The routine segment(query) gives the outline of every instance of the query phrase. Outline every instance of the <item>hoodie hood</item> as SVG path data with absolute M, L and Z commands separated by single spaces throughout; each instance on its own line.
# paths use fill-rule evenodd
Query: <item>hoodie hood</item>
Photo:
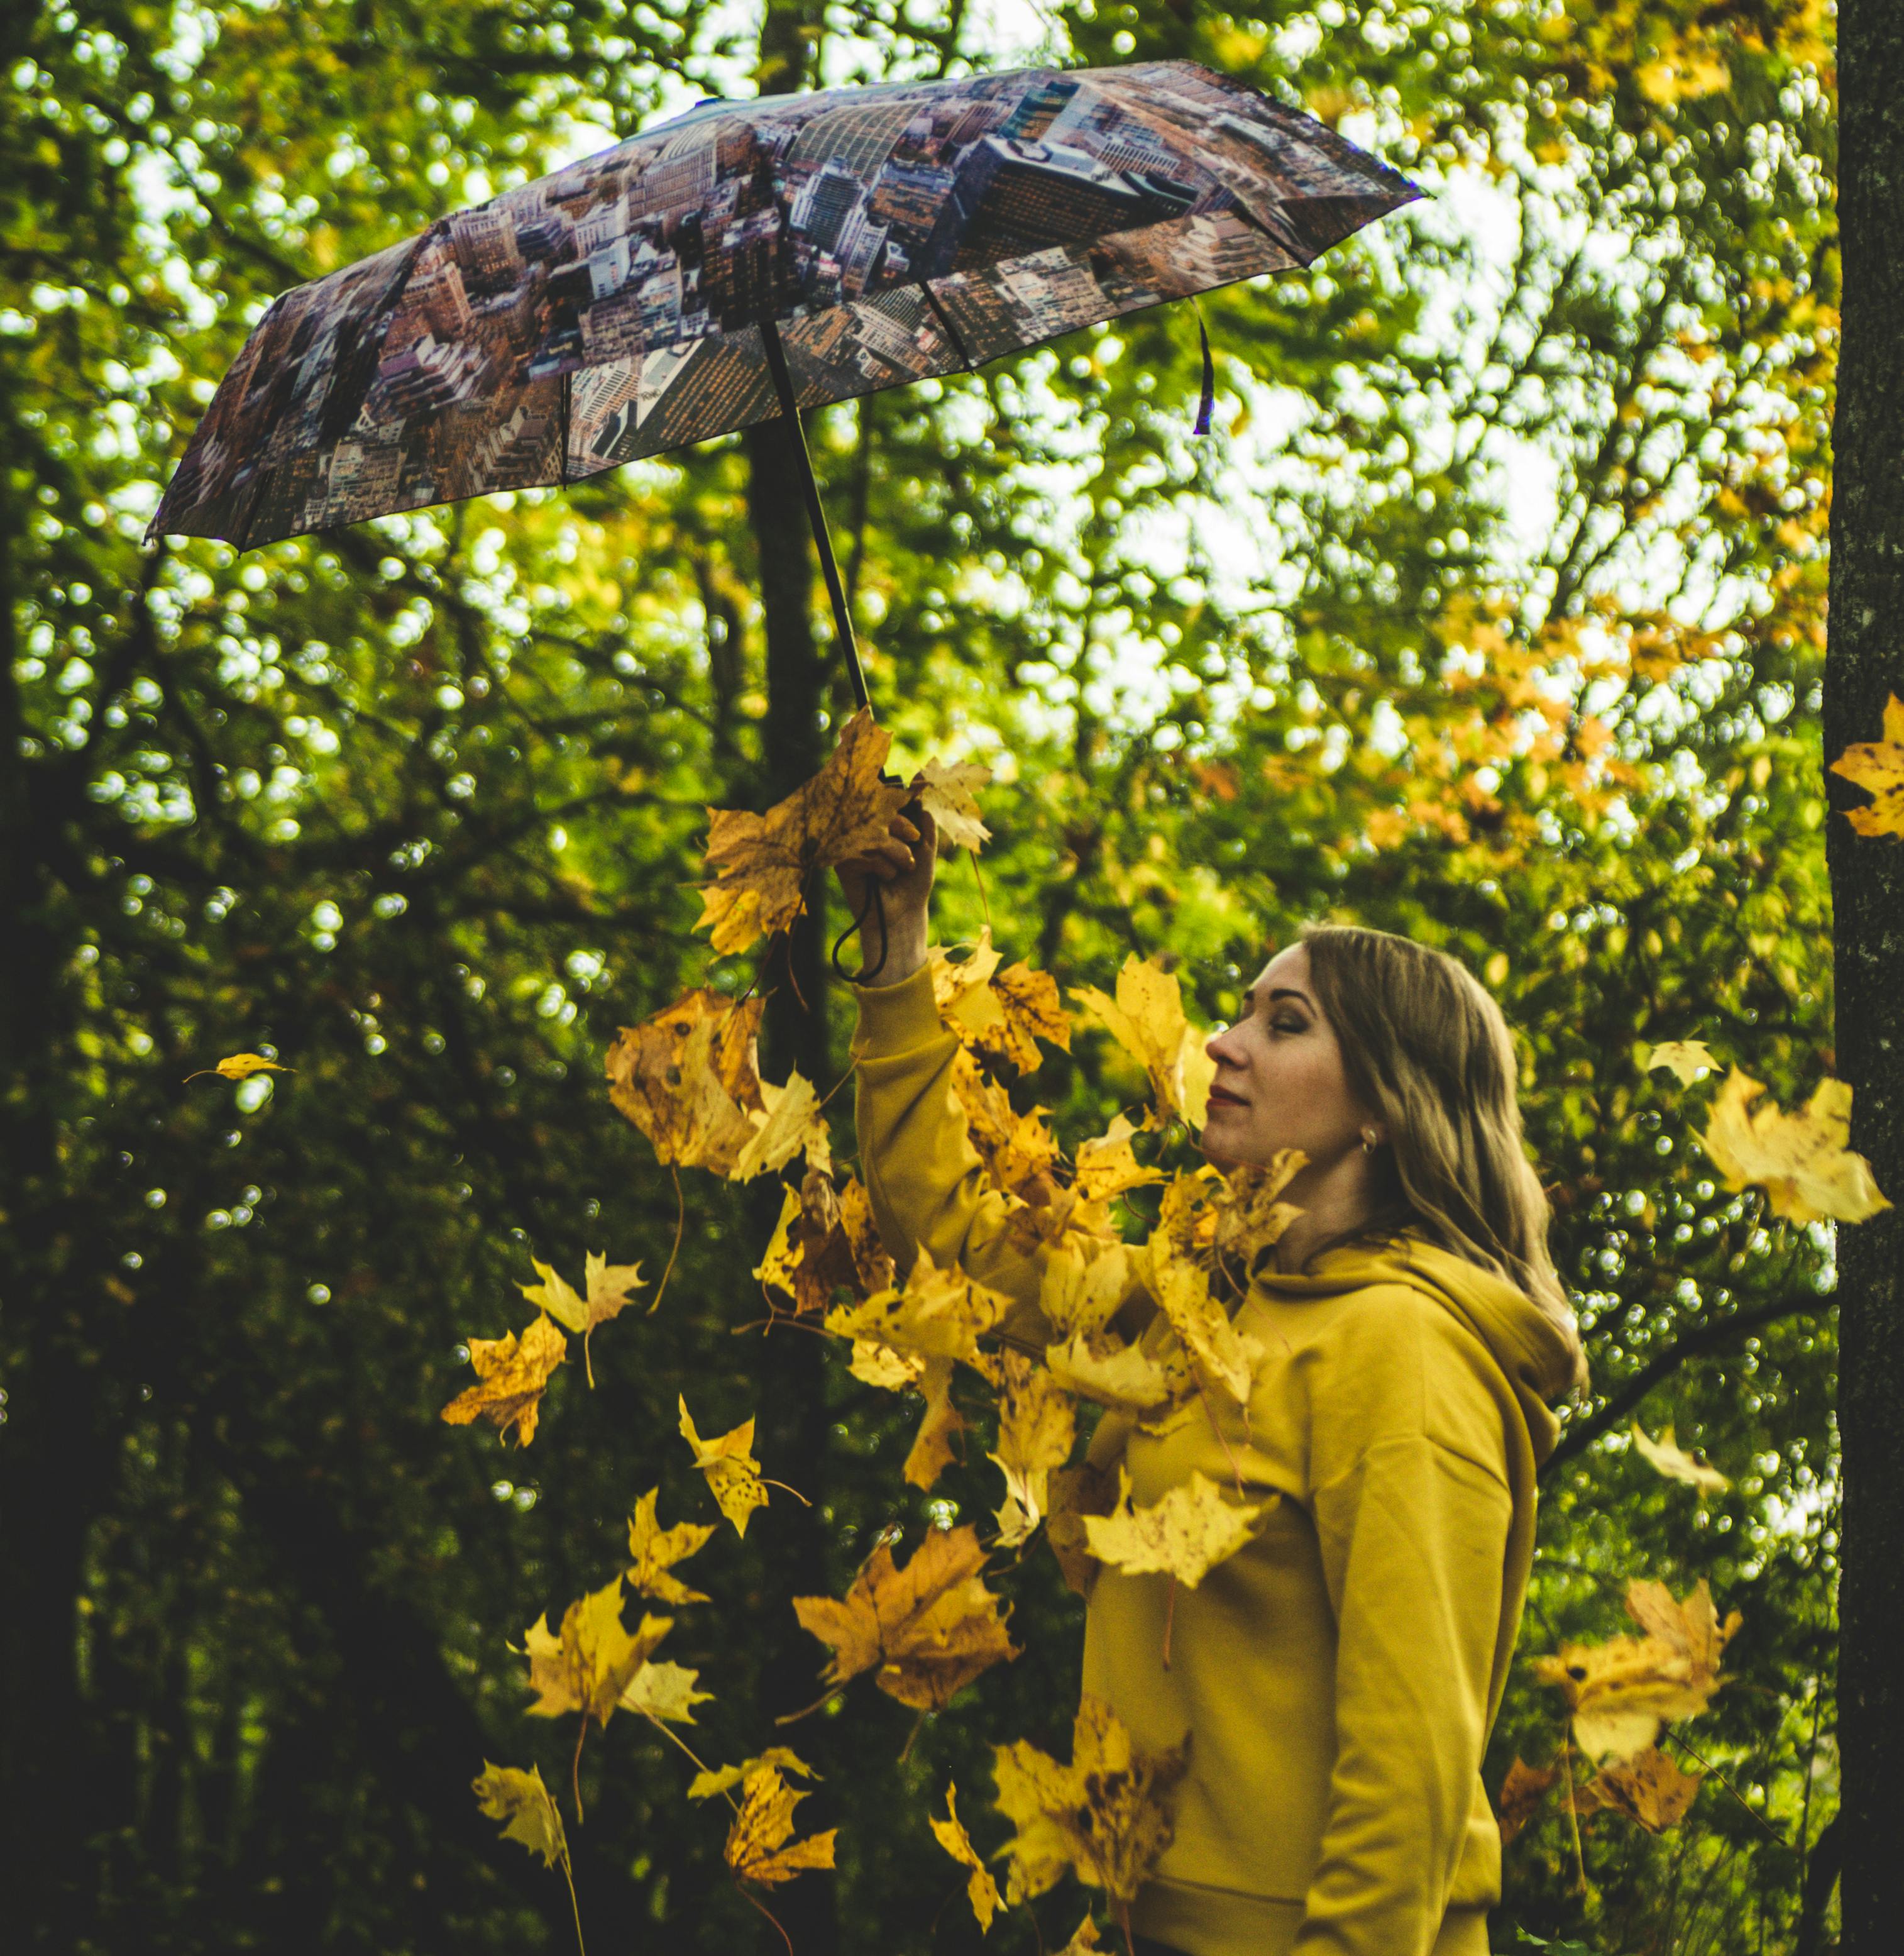
M 1286 1296 L 1322 1296 L 1378 1284 L 1402 1283 L 1419 1290 L 1455 1316 L 1488 1349 L 1514 1390 L 1524 1418 L 1537 1462 L 1545 1461 L 1556 1443 L 1559 1427 L 1549 1402 L 1565 1394 L 1574 1382 L 1574 1358 L 1565 1338 L 1546 1313 L 1510 1281 L 1418 1236 L 1406 1234 L 1389 1242 L 1339 1246 L 1323 1254 L 1310 1273 L 1283 1273 L 1259 1266 L 1253 1279 L 1260 1288 Z

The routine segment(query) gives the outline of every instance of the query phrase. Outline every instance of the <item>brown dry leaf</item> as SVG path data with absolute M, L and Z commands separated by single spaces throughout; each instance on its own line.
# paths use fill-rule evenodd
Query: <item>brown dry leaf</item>
M 1855 1223 L 1893 1206 L 1876 1187 L 1868 1160 L 1848 1149 L 1852 1090 L 1848 1082 L 1829 1079 L 1820 1084 L 1802 1115 L 1787 1114 L 1769 1100 L 1754 1112 L 1749 1105 L 1765 1088 L 1735 1067 L 1728 1075 L 1711 1109 L 1701 1143 L 1732 1189 L 1756 1184 L 1766 1190 L 1770 1212 L 1798 1224 L 1830 1219 Z
M 698 1702 L 711 1702 L 713 1694 L 697 1689 L 698 1670 L 664 1661 L 643 1662 L 620 1696 L 621 1708 L 667 1721 L 694 1723 L 691 1707 Z
M 624 1578 L 636 1591 L 655 1600 L 679 1606 L 709 1601 L 705 1595 L 688 1588 L 670 1572 L 674 1564 L 697 1553 L 716 1533 L 713 1525 L 684 1523 L 663 1530 L 657 1521 L 658 1485 L 638 1499 L 629 1522 L 629 1542 L 632 1562 Z
M 798 1192 L 788 1189 L 769 1248 L 754 1276 L 792 1295 L 798 1316 L 822 1312 L 831 1305 L 836 1291 L 844 1287 L 862 1296 L 893 1286 L 895 1272 L 879 1238 L 866 1191 L 850 1175 L 843 1189 L 836 1191 L 830 1176 L 810 1166 Z
M 985 1370 L 977 1339 L 993 1331 L 1010 1305 L 1007 1295 L 971 1281 L 957 1265 L 941 1270 L 922 1245 L 902 1290 L 888 1289 L 827 1313 L 824 1328 L 835 1335 L 876 1342 L 897 1351 L 957 1360 Z
M 1237 1259 L 1247 1270 L 1263 1250 L 1274 1245 L 1302 1210 L 1278 1199 L 1282 1191 L 1308 1161 L 1301 1150 L 1278 1150 L 1268 1166 L 1243 1166 L 1229 1172 L 1212 1206 L 1215 1214 L 1214 1248 L 1219 1260 Z
M 1564 1689 L 1572 1718 L 1572 1730 L 1583 1750 L 1596 1759 L 1625 1760 L 1656 1744 L 1662 1724 L 1702 1713 L 1719 1684 L 1720 1655 L 1740 1620 L 1736 1611 L 1720 1624 L 1704 1579 L 1682 1603 L 1657 1582 L 1635 1581 L 1628 1587 L 1627 1607 L 1646 1634 L 1640 1638 L 1619 1635 L 1599 1645 L 1564 1645 L 1558 1655 L 1536 1660 L 1536 1676 Z
M 1149 1078 L 1154 1103 L 1144 1125 L 1158 1126 L 1173 1114 L 1181 1117 L 1192 1128 L 1202 1128 L 1215 1067 L 1203 1050 L 1207 1036 L 1190 1025 L 1184 1015 L 1178 980 L 1154 960 L 1143 961 L 1129 954 L 1119 974 L 1115 999 L 1092 986 L 1073 987 L 1070 995 L 1108 1030 L 1119 1044 L 1143 1066 Z
M 767 1113 L 758 1071 L 757 1036 L 765 1002 L 756 997 L 738 1005 L 717 992 L 702 987 L 633 1027 L 623 1027 L 607 1055 L 605 1068 L 612 1103 L 650 1140 L 662 1165 L 704 1166 L 726 1176 L 755 1134 L 755 1115 Z
M 468 1424 L 480 1415 L 491 1419 L 503 1434 L 512 1423 L 517 1427 L 519 1444 L 525 1447 L 532 1441 L 537 1426 L 540 1403 L 551 1374 L 566 1356 L 566 1341 L 560 1329 L 546 1314 L 541 1314 L 519 1336 L 512 1333 L 497 1340 L 469 1339 L 470 1360 L 482 1383 L 468 1389 L 442 1409 L 441 1418 L 451 1424 Z
M 569 1868 L 569 1854 L 560 1815 L 536 1767 L 528 1770 L 496 1766 L 485 1760 L 483 1771 L 471 1783 L 482 1813 L 492 1819 L 506 1822 L 501 1838 L 516 1841 L 544 1858 L 546 1866 Z
M 684 1396 L 679 1396 L 679 1431 L 694 1450 L 694 1465 L 703 1472 L 718 1506 L 743 1538 L 752 1511 L 768 1503 L 768 1496 L 760 1475 L 760 1463 L 751 1453 L 755 1421 L 753 1416 L 725 1434 L 705 1442 L 699 1437 L 686 1405 Z
M 229 1055 L 219 1060 L 213 1068 L 200 1070 L 185 1077 L 185 1084 L 201 1077 L 215 1076 L 232 1081 L 242 1081 L 260 1072 L 288 1072 L 292 1070 L 260 1055 L 247 1052 Z
M 883 1244 L 872 1211 L 869 1194 L 856 1178 L 850 1176 L 838 1194 L 840 1228 L 845 1238 L 853 1264 L 857 1286 L 862 1292 L 869 1292 L 893 1287 L 897 1280 L 894 1264 Z
M 843 727 L 836 749 L 818 774 L 762 816 L 746 811 L 709 809 L 710 838 L 705 858 L 717 879 L 701 888 L 705 911 L 694 927 L 711 927 L 712 950 L 724 954 L 745 950 L 760 935 L 786 929 L 805 910 L 803 889 L 814 872 L 875 848 L 887 839 L 892 819 L 910 797 L 909 787 L 879 778 L 892 738 L 862 708 Z
M 1684 1085 L 1693 1085 L 1703 1071 L 1717 1071 L 1718 1063 L 1703 1040 L 1668 1041 L 1642 1049 L 1640 1057 L 1642 1071 L 1667 1069 Z
M 1151 1352 L 1109 1335 L 1077 1333 L 1067 1344 L 1047 1346 L 1045 1359 L 1055 1380 L 1067 1390 L 1105 1406 L 1150 1415 L 1174 1403 L 1194 1388 L 1190 1366 L 1180 1348 L 1169 1347 Z
M 619 1578 L 570 1605 L 563 1615 L 560 1635 L 550 1632 L 546 1614 L 525 1633 L 524 1650 L 530 1661 L 528 1687 L 539 1694 L 537 1702 L 526 1708 L 531 1715 L 555 1717 L 575 1710 L 605 1726 L 632 1680 L 671 1627 L 671 1619 L 645 1614 L 637 1631 L 629 1633 L 621 1617 L 622 1585 Z
M 1648 1831 L 1657 1834 L 1677 1824 L 1688 1811 L 1701 1784 L 1701 1776 L 1685 1773 L 1669 1755 L 1651 1747 L 1622 1763 L 1603 1765 L 1581 1794 L 1577 1809 L 1588 1812 L 1587 1800 L 1596 1807 L 1619 1812 Z
M 1002 1387 L 998 1450 L 988 1456 L 1001 1468 L 1005 1479 L 1007 1500 L 998 1513 L 1000 1547 L 1013 1547 L 1028 1538 L 1049 1511 L 1048 1475 L 1067 1460 L 1075 1438 L 1076 1399 L 1059 1385 L 1048 1370 L 1018 1351 L 1006 1350 L 999 1355 Z
M 955 1456 L 954 1441 L 966 1424 L 950 1396 L 954 1361 L 947 1357 L 919 1358 L 920 1375 L 913 1383 L 925 1397 L 926 1409 L 903 1469 L 903 1478 L 922 1491 L 928 1491 Z
M 1087 1257 L 1082 1245 L 1067 1245 L 1054 1249 L 1047 1260 L 1041 1283 L 1039 1309 L 1064 1342 L 1080 1335 L 1088 1338 L 1105 1332 L 1136 1280 L 1127 1248 L 1120 1242 Z
M 771 1766 L 783 1774 L 790 1774 L 813 1781 L 822 1777 L 790 1748 L 776 1746 L 766 1748 L 761 1754 L 749 1757 L 739 1765 L 698 1771 L 688 1788 L 687 1797 L 697 1800 L 717 1796 L 739 1784 L 757 1767 Z
M 1636 1451 L 1663 1477 L 1682 1481 L 1705 1491 L 1719 1492 L 1731 1486 L 1729 1478 L 1676 1444 L 1675 1428 L 1669 1424 L 1657 1442 L 1647 1435 L 1635 1419 L 1631 1428 Z
M 1904 835 L 1904 702 L 1894 695 L 1889 698 L 1884 713 L 1882 737 L 1879 742 L 1855 744 L 1846 748 L 1830 765 L 1830 771 L 1869 790 L 1874 798 L 1871 804 L 1844 811 L 1856 832 L 1869 837 Z
M 994 1065 L 1004 1065 L 1020 1073 L 1033 1072 L 1042 1062 L 1036 1042 L 1042 1038 L 1068 1049 L 1071 1030 L 1051 976 L 1022 962 L 1003 970 L 988 925 L 967 957 L 954 964 L 943 949 L 935 946 L 928 953 L 935 1000 L 942 1021 L 968 1048 Z
M 1105 1701 L 1085 1693 L 1074 1723 L 1073 1762 L 1065 1766 L 1024 1740 L 994 1749 L 998 1808 L 1017 1827 L 1006 1898 L 1010 1906 L 1048 1891 L 1068 1868 L 1087 1885 L 1104 1888 L 1117 1902 L 1130 1903 L 1172 1837 L 1165 1799 L 1187 1768 L 1188 1742 L 1162 1755 L 1142 1753 Z
M 1059 1566 L 1066 1586 L 1080 1598 L 1089 1599 L 1102 1566 L 1089 1552 L 1086 1527 L 1089 1517 L 1108 1514 L 1115 1503 L 1117 1487 L 1110 1472 L 1086 1463 L 1052 1470 L 1048 1479 L 1050 1510 L 1046 1520 L 1046 1539 Z
M 785 1846 L 793 1831 L 793 1808 L 807 1795 L 788 1786 L 774 1765 L 758 1765 L 746 1775 L 741 1805 L 730 1827 L 723 1849 L 724 1859 L 738 1882 L 765 1886 L 784 1883 L 805 1870 L 834 1867 L 836 1828 Z
M 1165 1573 L 1193 1589 L 1212 1567 L 1236 1553 L 1250 1540 L 1256 1523 L 1274 1502 L 1237 1505 L 1202 1473 L 1193 1469 L 1186 1484 L 1170 1488 L 1158 1501 L 1140 1509 L 1132 1506 L 1128 1470 L 1120 1469 L 1117 1503 L 1109 1516 L 1088 1517 L 1083 1523 L 1089 1552 L 1098 1560 L 1126 1573 Z
M 911 787 L 926 812 L 932 819 L 938 832 L 952 847 L 968 848 L 976 853 L 992 833 L 983 823 L 976 793 L 993 779 L 992 768 L 981 762 L 946 763 L 935 758 L 927 760 Z
M 956 1812 L 956 1782 L 947 1782 L 947 1818 L 943 1821 L 928 1814 L 928 1822 L 937 1840 L 956 1862 L 970 1870 L 966 1891 L 982 1932 L 987 1934 L 1001 1901 L 997 1885 L 979 1856 Z
M 1502 1846 L 1508 1844 L 1530 1822 L 1560 1775 L 1560 1767 L 1531 1768 L 1517 1756 L 1507 1771 L 1496 1805 L 1498 1822 Z
M 1130 1140 L 1139 1131 L 1121 1113 L 1114 1118 L 1106 1134 L 1096 1140 L 1080 1144 L 1075 1154 L 1076 1188 L 1081 1199 L 1104 1201 L 1129 1189 L 1165 1180 L 1163 1170 L 1137 1163 Z
M 802 1625 L 834 1652 L 824 1680 L 835 1686 L 871 1670 L 881 1690 L 917 1710 L 941 1711 L 959 1689 L 997 1661 L 1016 1658 L 995 1597 L 985 1588 L 980 1573 L 985 1559 L 974 1529 L 969 1524 L 953 1530 L 931 1529 L 903 1570 L 894 1565 L 890 1546 L 882 1542 L 861 1568 L 845 1598 L 795 1598 L 793 1606 Z
M 1247 1402 L 1254 1368 L 1263 1355 L 1259 1342 L 1237 1332 L 1221 1302 L 1212 1294 L 1207 1272 L 1183 1252 L 1168 1226 L 1160 1226 L 1134 1254 L 1133 1263 L 1199 1374 L 1207 1382 L 1218 1386 L 1239 1404 Z

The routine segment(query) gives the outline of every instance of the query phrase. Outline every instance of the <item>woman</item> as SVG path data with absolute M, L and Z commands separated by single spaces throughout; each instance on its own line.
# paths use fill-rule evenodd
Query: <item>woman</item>
M 1584 1380 L 1578 1330 L 1545 1247 L 1547 1206 L 1522 1147 L 1512 1038 L 1494 1002 L 1455 961 L 1385 932 L 1309 928 L 1256 979 L 1239 1021 L 1207 1043 L 1216 1071 L 1202 1145 L 1226 1169 L 1298 1147 L 1308 1159 L 1285 1194 L 1303 1213 L 1256 1267 L 1234 1321 L 1263 1346 L 1248 1404 L 1143 1431 L 1128 1415 L 1106 1412 L 1089 1448 L 1092 1465 L 1129 1469 L 1134 1502 L 1149 1504 L 1196 1471 L 1267 1505 L 1253 1539 L 1190 1590 L 1159 1576 L 1100 1570 L 1089 1599 L 1083 1688 L 1107 1699 L 1144 1747 L 1191 1743 L 1171 1843 L 1133 1909 L 1133 1924 L 1157 1956 L 1485 1956 L 1486 1910 L 1499 1898 L 1499 1835 L 1478 1771 L 1512 1652 L 1531 1558 L 1537 1469 L 1556 1437 L 1548 1402 Z M 903 1270 L 920 1245 L 1013 1298 L 1004 1335 L 1040 1350 L 1048 1329 L 1037 1308 L 1042 1260 L 1007 1241 L 1008 1200 L 986 1180 L 949 1088 L 957 1040 L 939 1025 L 925 959 L 935 836 L 916 806 L 877 852 L 840 866 L 842 892 L 859 915 L 870 877 L 881 886 L 885 958 L 858 984 L 856 1121 L 865 1178 L 887 1247 Z M 1153 1339 L 1164 1327 L 1140 1294 L 1127 1301 L 1121 1323 Z

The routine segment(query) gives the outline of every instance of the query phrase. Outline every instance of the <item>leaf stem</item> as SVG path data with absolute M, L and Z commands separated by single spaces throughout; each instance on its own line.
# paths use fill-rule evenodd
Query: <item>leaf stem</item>
M 987 895 L 979 869 L 977 851 L 968 847 L 966 852 L 969 859 L 980 898 L 985 926 L 989 929 L 991 923 Z
M 1575 1780 L 1571 1762 L 1571 1749 L 1570 1730 L 1563 1737 L 1562 1762 L 1568 1789 L 1568 1809 L 1580 1885 L 1579 1893 L 1587 1894 L 1588 1885 L 1584 1860 L 1584 1851 L 1579 1826 Z
M 565 1852 L 562 1858 L 562 1863 L 572 1903 L 572 1910 L 577 1934 L 579 1956 L 587 1956 L 569 1858 Z
M 1773 1841 L 1783 1847 L 1790 1845 L 1761 1813 L 1754 1809 L 1729 1781 L 1677 1733 L 1669 1730 L 1665 1735 L 1672 1743 L 1688 1755 L 1735 1800 Z
M 813 1504 L 809 1497 L 783 1481 L 762 1476 L 761 1484 L 780 1488 L 802 1500 L 803 1504 L 811 1508 Z
M 784 1927 L 776 1917 L 737 1882 L 736 1886 L 738 1892 L 778 1930 L 787 1945 L 789 1956 L 794 1956 L 793 1945 Z
M 1166 1617 L 1162 1653 L 1162 1668 L 1168 1672 L 1171 1668 L 1171 1649 L 1174 1620 L 1174 1599 L 1177 1585 L 1177 1579 L 1174 1572 L 1170 1577 L 1170 1585 L 1167 1597 Z
M 679 1178 L 678 1165 L 670 1163 L 670 1172 L 677 1198 L 677 1218 L 676 1228 L 669 1260 L 654 1298 L 651 1302 L 647 1314 L 652 1315 L 657 1308 L 665 1291 L 680 1247 L 685 1222 L 685 1201 Z
M 712 1771 L 664 1721 L 651 1712 L 643 1710 L 642 1714 L 662 1734 L 679 1748 L 701 1772 L 711 1775 Z M 737 1813 L 739 1807 L 730 1789 L 726 1789 L 722 1795 Z
M 580 1718 L 577 1743 L 572 1762 L 572 1790 L 575 1801 L 577 1825 L 582 1825 L 584 1819 L 582 1799 L 579 1790 L 578 1771 L 579 1762 L 588 1724 L 588 1714 L 584 1711 Z

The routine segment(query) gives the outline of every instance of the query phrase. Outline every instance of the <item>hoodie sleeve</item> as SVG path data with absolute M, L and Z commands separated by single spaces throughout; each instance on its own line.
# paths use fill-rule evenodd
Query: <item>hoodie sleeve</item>
M 950 1081 L 960 1041 L 939 1020 L 928 967 L 890 987 L 853 986 L 859 1015 L 852 1049 L 856 1064 L 856 1128 L 865 1181 L 881 1238 L 902 1274 L 909 1270 L 919 1245 L 941 1266 L 960 1265 L 972 1279 L 1008 1295 L 1013 1305 L 999 1329 L 1003 1337 L 1042 1353 L 1051 1329 L 1038 1306 L 1047 1251 L 1020 1250 L 1005 1235 L 1012 1204 L 991 1181 L 972 1144 Z
M 1345 1336 L 1316 1370 L 1312 1401 L 1312 1510 L 1337 1634 L 1335 1759 L 1323 1839 L 1291 1956 L 1430 1956 L 1476 1816 L 1512 1510 L 1498 1397 L 1486 1376 L 1487 1353 L 1439 1307 L 1413 1291 L 1372 1292 Z

